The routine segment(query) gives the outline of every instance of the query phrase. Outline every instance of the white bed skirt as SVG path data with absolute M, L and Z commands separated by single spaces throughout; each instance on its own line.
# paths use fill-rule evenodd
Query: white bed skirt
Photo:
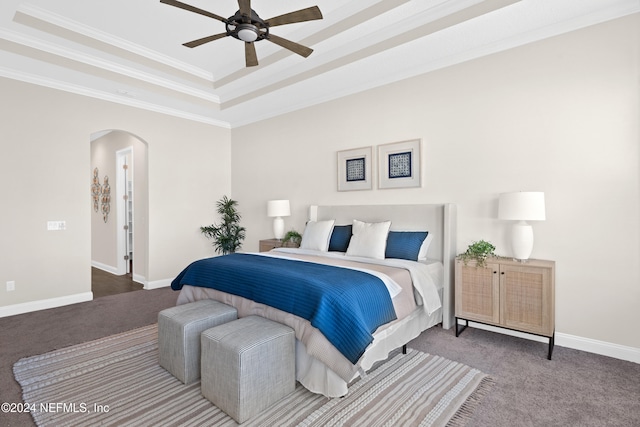
M 387 359 L 390 352 L 401 347 L 418 336 L 425 330 L 442 322 L 441 308 L 430 316 L 426 314 L 422 307 L 418 307 L 415 311 L 402 320 L 379 332 L 374 333 L 374 340 L 368 348 L 360 361 L 360 371 L 354 375 L 353 380 L 371 368 L 376 362 Z M 305 344 L 296 339 L 296 379 L 306 388 L 315 393 L 322 394 L 328 397 L 341 397 L 346 395 L 348 391 L 348 383 L 335 373 L 321 361 L 307 353 Z

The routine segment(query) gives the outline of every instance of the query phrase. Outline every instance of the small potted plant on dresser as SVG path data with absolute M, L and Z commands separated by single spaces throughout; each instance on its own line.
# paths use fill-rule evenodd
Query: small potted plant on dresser
M 264 239 L 259 241 L 259 251 L 264 252 L 269 251 L 275 248 L 285 247 L 296 248 L 300 246 L 302 236 L 296 231 L 292 229 L 285 234 L 282 240 L 271 238 L 273 239 Z
M 282 247 L 291 247 L 295 248 L 299 247 L 301 242 L 302 236 L 296 231 L 292 229 L 286 233 L 282 240 Z
M 496 256 L 494 251 L 496 249 L 494 245 L 484 240 L 480 240 L 472 243 L 467 249 L 464 253 L 459 254 L 458 257 L 466 266 L 470 260 L 475 261 L 475 265 L 478 267 L 485 267 L 487 258 Z

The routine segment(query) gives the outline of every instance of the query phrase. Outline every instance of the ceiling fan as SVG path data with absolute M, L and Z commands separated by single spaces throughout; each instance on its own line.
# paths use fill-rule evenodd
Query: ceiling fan
M 317 6 L 307 8 L 285 14 L 265 20 L 261 19 L 255 11 L 251 9 L 251 0 L 238 0 L 239 10 L 231 17 L 225 18 L 176 0 L 161 0 L 159 2 L 215 19 L 226 24 L 226 32 L 209 36 L 182 44 L 187 47 L 193 48 L 227 36 L 231 36 L 244 42 L 246 67 L 257 66 L 258 62 L 254 42 L 262 40 L 268 40 L 278 45 L 304 57 L 308 57 L 314 50 L 289 40 L 282 38 L 270 33 L 270 28 L 276 26 L 319 19 L 323 18 L 321 11 Z

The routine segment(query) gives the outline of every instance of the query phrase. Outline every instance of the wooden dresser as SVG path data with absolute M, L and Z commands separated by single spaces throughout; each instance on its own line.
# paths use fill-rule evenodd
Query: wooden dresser
M 269 251 L 275 248 L 283 247 L 281 240 L 273 238 L 271 239 L 264 239 L 259 241 L 259 252 L 264 252 Z M 288 242 L 283 246 L 286 247 L 298 247 L 299 245 Z
M 461 260 L 456 260 L 455 279 L 455 299 L 456 337 L 466 328 L 471 321 L 537 335 L 549 338 L 548 360 L 551 359 L 554 344 L 555 328 L 555 261 L 529 259 L 523 262 L 507 258 L 496 257 L 487 259 L 486 267 L 477 267 L 475 262 L 470 261 L 466 264 Z M 459 330 L 458 319 L 466 320 Z

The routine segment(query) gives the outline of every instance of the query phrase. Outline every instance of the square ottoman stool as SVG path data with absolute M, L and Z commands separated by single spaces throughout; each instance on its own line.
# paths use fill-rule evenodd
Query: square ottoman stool
M 201 360 L 201 392 L 205 397 L 240 424 L 256 415 L 295 390 L 295 335 L 293 329 L 273 321 L 257 316 L 248 316 L 207 330 L 201 336 L 202 355 Z
M 193 383 L 200 378 L 200 334 L 207 329 L 237 319 L 237 310 L 233 307 L 213 300 L 207 299 L 181 305 L 163 310 L 158 314 L 158 332 L 159 364 L 185 384 Z

